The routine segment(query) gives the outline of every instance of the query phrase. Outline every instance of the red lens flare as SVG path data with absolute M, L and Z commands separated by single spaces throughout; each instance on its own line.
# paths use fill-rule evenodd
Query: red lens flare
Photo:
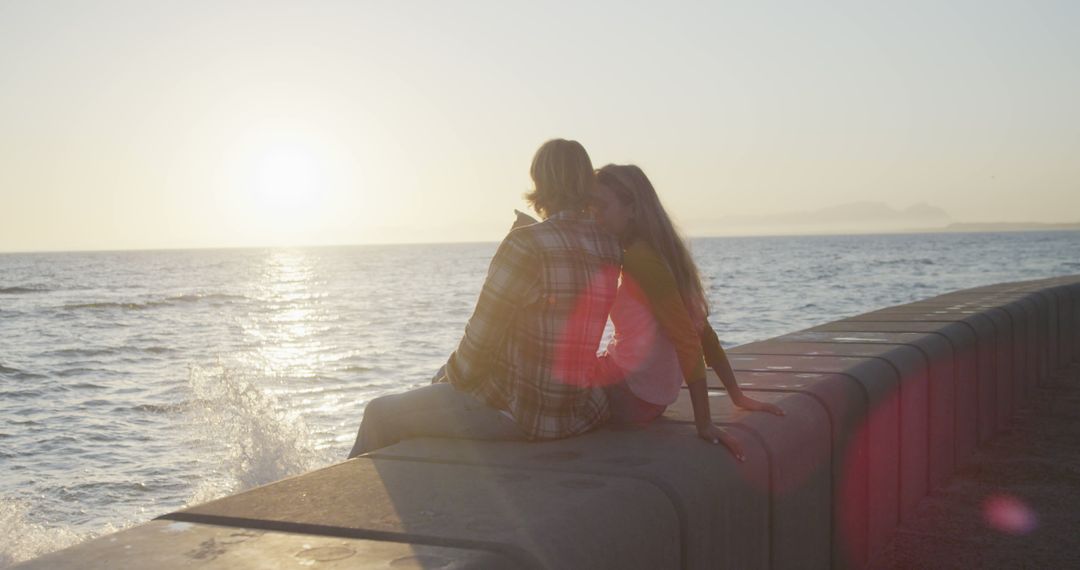
M 1035 530 L 1038 525 L 1037 517 L 1034 511 L 1023 501 L 1015 496 L 1001 494 L 988 497 L 983 503 L 983 516 L 986 523 L 992 528 L 1000 532 L 1012 535 L 1026 535 Z

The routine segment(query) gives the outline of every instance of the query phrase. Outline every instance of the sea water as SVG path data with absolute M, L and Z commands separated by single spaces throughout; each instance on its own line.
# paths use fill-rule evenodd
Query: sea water
M 17 254 L 0 254 L 0 537 L 0 567 L 145 521 L 161 514 L 342 460 L 351 446 L 366 403 L 375 397 L 425 384 L 459 341 L 497 243 L 306 248 Z M 713 310 L 710 320 L 728 347 L 868 311 L 977 285 L 1080 273 L 1080 232 L 1025 233 L 706 238 L 691 242 Z

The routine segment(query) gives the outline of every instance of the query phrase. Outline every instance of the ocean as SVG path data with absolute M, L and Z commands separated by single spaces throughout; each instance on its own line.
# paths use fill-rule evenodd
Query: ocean
M 0 254 L 0 537 L 0 568 L 194 504 L 342 460 L 350 448 L 366 403 L 375 397 L 426 384 L 458 342 L 476 299 L 496 243 L 215 250 Z M 711 322 L 728 348 L 872 310 L 978 285 L 1080 273 L 1080 232 L 1026 232 L 787 237 L 702 238 L 691 241 L 712 305 Z

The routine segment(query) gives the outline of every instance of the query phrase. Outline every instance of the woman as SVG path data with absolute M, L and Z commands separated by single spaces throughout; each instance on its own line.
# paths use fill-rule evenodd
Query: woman
M 783 411 L 776 406 L 749 398 L 740 389 L 716 334 L 707 321 L 709 310 L 696 266 L 661 203 L 651 183 L 639 167 L 631 165 L 608 165 L 597 171 L 597 188 L 594 208 L 601 225 L 618 237 L 624 250 L 622 279 L 610 317 L 616 331 L 603 356 L 601 369 L 607 388 L 613 423 L 646 423 L 661 415 L 667 406 L 676 401 L 683 381 L 688 385 L 698 432 L 705 440 L 726 445 L 740 461 L 745 459 L 737 441 L 711 421 L 705 377 L 705 362 L 717 372 L 734 404 L 742 409 L 783 415 Z

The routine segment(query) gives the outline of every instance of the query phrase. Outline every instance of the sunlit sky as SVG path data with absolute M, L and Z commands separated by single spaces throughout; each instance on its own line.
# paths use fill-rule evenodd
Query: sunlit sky
M 498 240 L 529 187 L 528 166 L 537 145 L 552 137 L 574 138 L 584 143 L 595 163 L 636 162 L 649 174 L 672 214 L 692 235 L 723 234 L 726 216 L 769 216 L 871 200 L 902 209 L 922 202 L 944 209 L 958 222 L 1080 222 L 1080 4 L 1073 2 L 479 2 L 12 1 L 0 0 L 0 251 L 128 249 Z

